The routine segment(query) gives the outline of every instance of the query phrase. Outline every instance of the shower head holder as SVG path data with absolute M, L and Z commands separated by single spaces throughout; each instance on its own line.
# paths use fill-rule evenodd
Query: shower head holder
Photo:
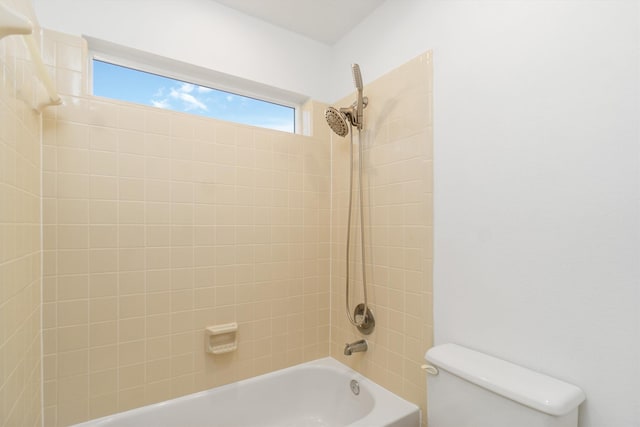
M 352 64 L 353 83 L 357 91 L 357 99 L 350 106 L 337 109 L 330 106 L 325 111 L 325 118 L 328 124 L 335 133 L 342 137 L 347 135 L 350 128 L 354 126 L 360 130 L 363 130 L 363 112 L 368 104 L 368 98 L 363 95 L 363 85 L 361 72 L 358 64 Z

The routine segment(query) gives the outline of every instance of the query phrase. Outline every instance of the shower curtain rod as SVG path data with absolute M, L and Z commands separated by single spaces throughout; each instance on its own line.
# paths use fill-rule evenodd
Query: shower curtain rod
M 56 105 L 60 105 L 62 101 L 56 90 L 53 82 L 45 67 L 42 57 L 35 40 L 33 36 L 33 26 L 29 19 L 10 9 L 2 3 L 0 3 L 0 39 L 9 35 L 22 35 L 34 64 L 35 71 L 47 92 L 50 101 L 37 105 L 36 110 L 40 111 L 47 106 Z

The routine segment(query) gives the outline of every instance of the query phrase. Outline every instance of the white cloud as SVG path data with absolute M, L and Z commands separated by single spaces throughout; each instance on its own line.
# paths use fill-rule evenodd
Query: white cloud
M 199 87 L 193 84 L 187 83 L 182 83 L 169 89 L 167 95 L 167 89 L 164 87 L 159 88 L 154 94 L 150 104 L 159 108 L 187 111 L 197 110 L 208 111 L 208 106 L 194 95 L 201 93 L 206 93 L 206 91 L 201 91 Z M 181 101 L 182 107 L 171 103 L 171 99 Z
M 207 111 L 208 107 L 201 101 L 189 93 L 193 90 L 194 86 L 188 84 L 184 84 L 177 89 L 171 88 L 170 96 L 176 99 L 183 101 L 185 111 L 196 110 L 201 109 L 199 110 Z
M 171 105 L 169 99 L 166 97 L 165 92 L 166 91 L 165 87 L 159 87 L 153 95 L 153 98 L 149 101 L 154 107 L 166 109 L 171 109 Z
M 165 99 L 155 100 L 157 99 L 152 99 L 151 102 L 154 107 L 166 109 L 170 109 L 171 107 L 171 105 L 168 99 L 166 97 Z
M 150 102 L 155 107 L 177 111 L 197 113 L 207 116 L 214 115 L 221 119 L 235 121 L 233 117 L 244 114 L 251 114 L 245 107 L 245 113 L 238 113 L 238 109 L 248 106 L 249 102 L 248 98 L 228 93 L 223 93 L 219 96 L 210 94 L 215 89 L 176 81 L 173 87 L 160 87 L 154 94 Z M 273 117 L 268 114 L 261 115 L 240 117 L 239 122 L 256 126 L 287 132 L 293 131 L 291 120 Z
M 195 85 L 188 83 L 183 83 L 180 87 L 180 92 L 186 93 L 190 93 L 194 90 L 195 86 Z

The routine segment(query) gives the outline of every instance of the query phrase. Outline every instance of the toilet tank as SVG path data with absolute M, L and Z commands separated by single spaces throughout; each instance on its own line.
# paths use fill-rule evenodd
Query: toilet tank
M 578 427 L 578 407 L 585 398 L 583 391 L 576 386 L 497 358 L 454 344 L 444 344 L 432 348 L 427 352 L 425 358 L 430 364 L 438 369 L 438 373 L 427 375 L 428 390 L 427 415 L 428 427 Z

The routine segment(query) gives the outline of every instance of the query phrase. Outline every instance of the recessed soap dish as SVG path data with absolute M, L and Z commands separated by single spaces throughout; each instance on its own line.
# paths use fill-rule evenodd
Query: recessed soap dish
M 222 354 L 237 350 L 237 334 L 238 326 L 236 322 L 230 323 L 210 326 L 205 329 L 205 352 L 213 354 Z

